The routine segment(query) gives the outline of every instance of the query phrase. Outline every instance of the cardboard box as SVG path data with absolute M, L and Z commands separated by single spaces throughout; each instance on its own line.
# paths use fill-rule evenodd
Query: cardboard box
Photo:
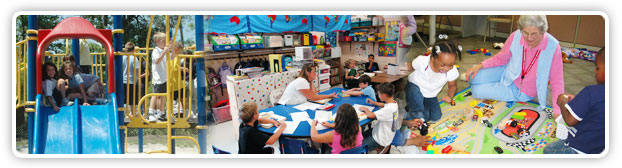
M 284 46 L 293 46 L 293 35 L 284 35 Z

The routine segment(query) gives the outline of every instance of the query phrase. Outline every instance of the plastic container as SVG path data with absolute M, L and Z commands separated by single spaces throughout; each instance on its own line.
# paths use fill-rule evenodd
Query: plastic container
M 232 120 L 232 117 L 230 113 L 230 105 L 225 105 L 227 106 L 216 107 L 212 108 L 212 115 L 214 119 L 216 124 L 217 124 Z

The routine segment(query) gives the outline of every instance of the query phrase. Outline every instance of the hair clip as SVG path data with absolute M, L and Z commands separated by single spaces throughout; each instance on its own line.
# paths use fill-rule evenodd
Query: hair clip
M 459 51 L 462 52 L 462 47 L 463 46 L 459 45 L 457 46 Z
M 431 51 L 432 51 L 433 47 L 429 46 L 431 47 L 427 48 Z
M 437 46 L 439 45 L 435 46 L 436 52 L 436 54 L 440 54 L 441 52 L 441 50 L 439 46 Z
M 439 34 L 438 37 L 440 39 L 448 39 L 448 35 L 444 34 Z

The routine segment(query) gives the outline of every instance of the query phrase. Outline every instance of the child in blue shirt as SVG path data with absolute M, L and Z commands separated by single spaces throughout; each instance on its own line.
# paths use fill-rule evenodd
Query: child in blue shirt
M 349 90 L 345 90 L 341 92 L 344 94 L 355 96 L 358 96 L 363 95 L 368 96 L 371 100 L 376 101 L 377 101 L 375 92 L 372 86 L 368 85 L 371 83 L 371 79 L 370 77 L 366 75 L 362 75 L 359 79 L 359 88 L 353 88 Z
M 544 154 L 576 154 L 580 153 L 591 154 L 598 154 L 604 151 L 605 145 L 605 57 L 605 48 L 603 47 L 597 54 L 595 63 L 596 65 L 595 74 L 596 80 L 598 84 L 585 87 L 578 95 L 560 94 L 557 101 L 560 108 L 562 117 L 567 125 L 574 128 L 569 129 L 567 140 L 559 140 L 544 148 Z

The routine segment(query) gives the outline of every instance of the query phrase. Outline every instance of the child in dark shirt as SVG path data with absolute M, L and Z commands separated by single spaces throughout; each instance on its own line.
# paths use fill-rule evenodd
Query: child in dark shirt
M 596 80 L 598 84 L 585 87 L 578 95 L 560 94 L 557 101 L 561 111 L 561 116 L 568 127 L 567 139 L 554 142 L 544 148 L 544 154 L 598 154 L 603 152 L 605 147 L 605 59 L 605 48 L 603 47 L 597 54 L 595 63 L 596 65 L 595 74 Z M 564 125 L 557 125 L 559 127 Z
M 239 154 L 270 154 L 274 153 L 274 149 L 270 147 L 263 147 L 266 145 L 271 145 L 275 143 L 278 139 L 282 133 L 286 126 L 285 122 L 278 122 L 272 119 L 268 118 L 259 118 L 257 106 L 254 102 L 247 102 L 242 105 L 241 111 L 240 118 L 243 122 L 239 128 L 239 139 L 238 143 L 239 147 Z M 278 127 L 276 132 L 271 136 L 266 135 L 260 132 L 257 128 L 259 123 L 269 123 L 273 124 Z

